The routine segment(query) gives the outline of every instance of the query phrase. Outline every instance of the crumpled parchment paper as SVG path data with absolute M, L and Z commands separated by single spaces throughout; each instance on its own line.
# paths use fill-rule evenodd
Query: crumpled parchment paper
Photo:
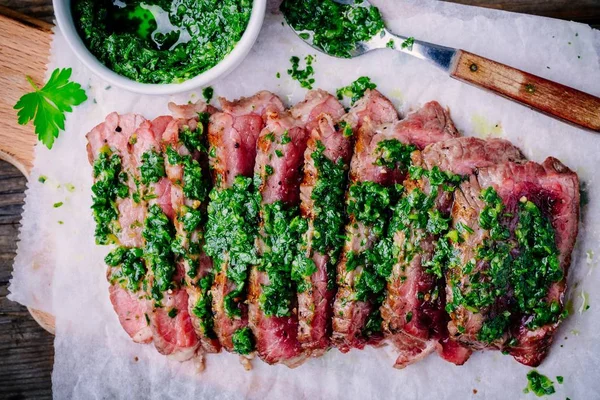
M 135 345 L 120 327 L 108 298 L 103 257 L 109 249 L 94 245 L 94 225 L 91 213 L 91 170 L 86 157 L 84 135 L 111 111 L 140 113 L 149 118 L 168 112 L 167 101 L 187 102 L 201 97 L 200 90 L 182 95 L 160 98 L 131 94 L 103 82 L 79 63 L 57 28 L 49 68 L 73 67 L 73 78 L 87 89 L 89 100 L 68 116 L 66 128 L 51 151 L 37 145 L 36 159 L 28 188 L 18 251 L 9 298 L 56 315 L 55 364 L 52 380 L 55 398 L 153 398 L 270 399 L 293 398 L 426 398 L 445 399 L 486 398 L 534 398 L 523 393 L 528 369 L 498 352 L 475 353 L 464 367 L 455 367 L 434 355 L 401 371 L 392 368 L 394 356 L 392 347 L 354 351 L 342 356 L 336 349 L 293 370 L 256 361 L 251 372 L 244 371 L 233 354 L 208 355 L 205 371 L 199 375 L 193 362 L 177 363 L 158 354 L 151 345 Z M 505 137 L 520 147 L 531 160 L 540 161 L 551 154 L 579 173 L 586 199 L 569 277 L 570 317 L 561 325 L 547 359 L 538 370 L 555 381 L 557 399 L 600 399 L 600 339 L 600 305 L 598 259 L 600 252 L 600 182 L 596 174 L 600 159 L 600 137 L 549 118 L 501 98 L 453 80 L 427 63 L 390 50 L 380 50 L 353 60 L 338 60 L 319 53 L 302 43 L 282 21 L 281 15 L 268 12 L 260 37 L 245 62 L 230 75 L 214 83 L 215 94 L 232 99 L 266 89 L 276 92 L 289 106 L 302 99 L 306 91 L 288 77 L 289 57 L 315 54 L 316 86 L 332 92 L 361 76 L 368 75 L 404 114 L 433 99 L 448 107 L 459 130 L 466 135 Z M 600 33 L 582 24 L 455 5 L 431 0 L 372 0 L 380 8 L 389 27 L 397 33 L 448 46 L 458 47 L 600 96 Z M 49 177 L 44 185 L 37 180 L 40 174 Z M 557 375 L 565 377 L 563 385 L 556 382 Z M 52 204 L 63 201 L 63 206 L 55 209 Z M 277 10 L 276 3 L 270 3 L 270 11 Z

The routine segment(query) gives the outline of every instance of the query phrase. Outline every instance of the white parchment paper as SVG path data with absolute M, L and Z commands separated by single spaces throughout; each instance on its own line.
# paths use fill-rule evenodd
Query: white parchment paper
M 151 345 L 136 345 L 125 335 L 109 302 L 103 259 L 108 250 L 94 244 L 91 210 L 91 168 L 87 163 L 84 134 L 112 111 L 141 113 L 149 119 L 167 112 L 168 100 L 184 102 L 200 98 L 200 91 L 172 97 L 151 97 L 132 94 L 109 86 L 80 65 L 58 30 L 55 35 L 49 68 L 73 67 L 73 78 L 87 88 L 89 100 L 68 116 L 66 128 L 51 151 L 39 145 L 36 149 L 36 160 L 28 188 L 18 251 L 9 298 L 56 315 L 55 362 L 52 384 L 55 398 L 169 398 L 224 399 L 343 398 L 347 399 L 424 398 L 445 399 L 486 398 L 534 398 L 534 394 L 523 395 L 528 368 L 497 352 L 475 353 L 465 366 L 457 367 L 433 356 L 404 370 L 393 370 L 394 351 L 388 347 L 340 354 L 336 349 L 293 370 L 280 366 L 267 366 L 256 359 L 253 372 L 245 372 L 233 354 L 208 355 L 205 372 L 198 374 L 193 362 L 177 363 L 159 355 Z M 548 357 L 538 370 L 555 381 L 556 399 L 600 399 L 600 305 L 598 261 L 600 254 L 600 181 L 596 174 L 600 159 L 600 136 L 585 132 L 541 115 L 516 104 L 450 79 L 446 74 L 421 61 L 390 50 L 380 50 L 353 60 L 340 60 L 316 54 L 316 86 L 331 91 L 367 74 L 404 114 L 433 99 L 449 107 L 458 129 L 466 135 L 506 137 L 518 145 L 531 160 L 540 161 L 552 154 L 578 173 L 589 201 L 583 208 L 581 227 L 569 277 L 570 317 L 562 324 Z M 453 47 L 458 47 L 600 96 L 599 33 L 582 24 L 460 6 L 429 0 L 372 0 L 380 8 L 389 27 L 397 33 Z M 259 40 L 240 68 L 214 84 L 215 95 L 235 98 L 268 88 L 290 105 L 302 99 L 306 91 L 286 75 L 290 57 L 316 53 L 282 24 L 282 16 L 268 13 Z M 40 174 L 49 177 L 44 185 L 37 181 Z M 564 376 L 564 384 L 556 384 L 556 375 Z M 56 202 L 64 202 L 63 207 L 53 208 Z M 592 307 L 586 312 L 584 302 Z

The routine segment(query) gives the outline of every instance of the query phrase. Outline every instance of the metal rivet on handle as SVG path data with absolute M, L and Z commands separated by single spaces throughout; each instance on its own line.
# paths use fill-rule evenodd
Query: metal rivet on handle
M 470 69 L 472 72 L 476 72 L 478 69 L 478 68 L 477 64 L 473 63 L 470 65 Z
M 526 92 L 530 93 L 531 94 L 535 93 L 536 89 L 534 85 L 532 84 L 526 84 L 525 87 Z

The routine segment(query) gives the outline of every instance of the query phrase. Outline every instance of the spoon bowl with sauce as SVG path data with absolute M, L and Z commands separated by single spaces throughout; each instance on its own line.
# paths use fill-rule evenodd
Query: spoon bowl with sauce
M 174 94 L 205 86 L 230 72 L 239 65 L 249 52 L 257 38 L 263 23 L 267 0 L 221 0 L 216 7 L 212 1 L 200 0 L 53 0 L 57 24 L 74 53 L 94 73 L 110 83 L 136 93 L 156 95 Z

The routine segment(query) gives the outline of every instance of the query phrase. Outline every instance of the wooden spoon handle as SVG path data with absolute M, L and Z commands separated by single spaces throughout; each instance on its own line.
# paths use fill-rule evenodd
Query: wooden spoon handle
M 451 67 L 450 76 L 456 79 L 496 93 L 536 110 L 580 127 L 600 133 L 600 98 L 543 78 L 522 71 L 463 50 L 458 50 L 453 67 Z

